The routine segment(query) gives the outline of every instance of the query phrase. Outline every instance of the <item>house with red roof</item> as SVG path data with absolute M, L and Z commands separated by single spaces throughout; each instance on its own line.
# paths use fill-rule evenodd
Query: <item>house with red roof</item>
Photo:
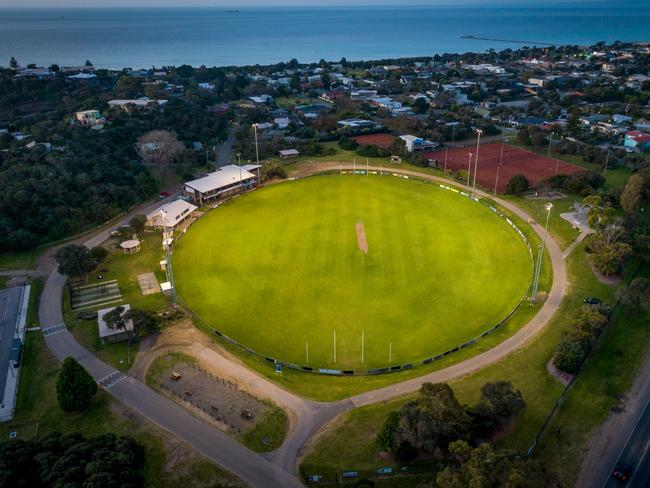
M 643 132 L 639 131 L 630 131 L 625 134 L 624 146 L 635 152 L 644 152 L 650 150 L 650 133 Z

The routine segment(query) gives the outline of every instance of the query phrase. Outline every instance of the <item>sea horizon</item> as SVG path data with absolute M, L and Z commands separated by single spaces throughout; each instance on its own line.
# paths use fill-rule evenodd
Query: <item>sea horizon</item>
M 558 4 L 533 6 L 506 4 L 474 5 L 386 6 L 241 7 L 233 6 L 148 8 L 139 6 L 125 7 L 3 8 L 0 20 L 0 65 L 6 65 L 12 55 L 22 64 L 59 65 L 79 65 L 89 58 L 96 67 L 114 69 L 190 64 L 196 66 L 266 65 L 297 58 L 302 64 L 322 60 L 337 61 L 343 57 L 356 61 L 430 56 L 447 53 L 483 52 L 487 50 L 517 49 L 527 45 L 591 45 L 600 41 L 649 42 L 650 4 L 633 2 L 625 5 L 603 2 L 567 6 Z M 476 36 L 472 40 L 461 36 Z

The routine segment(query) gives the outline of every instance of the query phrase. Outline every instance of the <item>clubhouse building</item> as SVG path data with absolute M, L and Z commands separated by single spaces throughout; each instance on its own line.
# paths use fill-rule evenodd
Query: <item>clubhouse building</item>
M 195 205 L 200 206 L 212 201 L 245 191 L 255 186 L 257 182 L 257 176 L 251 172 L 259 168 L 255 165 L 247 165 L 243 166 L 227 165 L 205 176 L 185 183 L 182 191 L 184 195 L 190 198 Z

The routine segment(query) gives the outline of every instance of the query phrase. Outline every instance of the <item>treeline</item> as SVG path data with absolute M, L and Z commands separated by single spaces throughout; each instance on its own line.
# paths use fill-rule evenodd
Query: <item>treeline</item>
M 86 438 L 78 433 L 67 434 L 53 433 L 42 439 L 29 441 L 19 440 L 0 443 L 0 486 L 20 488 L 63 487 L 112 487 L 135 488 L 144 486 L 143 472 L 145 457 L 145 449 L 132 438 L 108 434 L 92 438 Z

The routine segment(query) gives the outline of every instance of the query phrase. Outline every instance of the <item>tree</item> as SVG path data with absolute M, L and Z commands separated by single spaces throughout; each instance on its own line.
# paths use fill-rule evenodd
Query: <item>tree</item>
M 451 441 L 465 438 L 469 431 L 470 419 L 464 408 L 456 398 L 452 389 L 445 383 L 424 383 L 421 388 L 417 399 L 407 402 L 399 411 L 400 421 L 396 429 L 396 439 L 399 444 L 406 442 L 415 448 L 431 452 L 445 449 Z
M 645 309 L 647 309 L 650 304 L 650 279 L 641 277 L 632 280 L 626 288 L 624 289 L 622 297 L 625 303 L 633 307 L 634 310 L 638 313 Z
M 10 68 L 13 69 L 17 69 L 19 66 L 18 62 L 15 57 L 12 56 L 10 59 L 9 64 Z
M 624 211 L 628 213 L 637 211 L 644 195 L 648 192 L 648 187 L 650 183 L 650 179 L 646 173 L 647 172 L 640 171 L 630 176 L 625 186 L 620 198 L 620 204 Z
M 125 308 L 122 306 L 118 306 L 104 315 L 103 319 L 109 329 L 117 329 L 126 330 L 126 319 Z
M 136 149 L 142 160 L 146 164 L 159 166 L 164 175 L 168 166 L 179 158 L 185 147 L 177 138 L 175 133 L 163 130 L 154 130 L 145 134 L 139 138 L 136 145 Z
M 589 352 L 589 347 L 587 342 L 583 340 L 579 340 L 566 336 L 564 336 L 560 342 L 554 358 L 553 363 L 558 369 L 569 374 L 573 374 L 577 372 Z
M 420 97 L 415 100 L 414 105 L 413 104 L 415 113 L 420 114 L 424 114 L 428 111 L 429 107 L 429 103 L 426 98 Z
M 392 411 L 387 416 L 380 430 L 377 435 L 377 440 L 376 440 L 378 449 L 382 451 L 392 451 L 395 447 L 395 439 L 396 437 L 395 432 L 400 420 L 400 416 L 398 412 Z
M 528 179 L 523 175 L 514 175 L 509 181 L 506 187 L 506 193 L 515 195 L 519 196 L 529 189 L 530 185 Z
M 49 68 L 50 71 L 54 73 L 58 73 L 60 70 L 60 66 L 57 64 L 52 64 Z
M 91 249 L 90 252 L 90 256 L 95 263 L 100 263 L 104 261 L 107 257 L 109 253 L 109 251 L 104 247 L 100 245 L 101 246 L 96 246 Z
M 525 460 L 520 459 L 513 451 L 502 449 L 495 449 L 488 444 L 483 444 L 473 450 L 465 441 L 458 441 L 449 445 L 449 451 L 453 453 L 454 463 L 438 473 L 436 480 L 438 486 L 447 488 L 462 488 L 466 487 L 481 488 L 549 488 L 558 486 L 556 480 L 545 468 L 540 462 L 531 459 Z
M 601 247 L 597 252 L 590 254 L 591 261 L 595 268 L 601 273 L 606 276 L 610 276 L 618 274 L 622 272 L 624 259 L 631 253 L 631 246 L 623 242 L 617 242 Z
M 58 403 L 62 410 L 67 411 L 80 411 L 86 408 L 97 391 L 97 384 L 91 375 L 72 357 L 66 357 L 63 362 L 62 367 L 59 373 L 56 386 Z
M 129 227 L 136 233 L 140 233 L 144 231 L 147 220 L 146 216 L 142 214 L 137 214 L 132 217 L 129 223 Z
M 56 254 L 55 258 L 58 264 L 60 273 L 69 276 L 79 276 L 90 271 L 95 268 L 95 263 L 88 249 L 84 246 L 70 244 L 59 249 Z
M 475 434 L 482 436 L 488 436 L 494 433 L 506 425 L 510 420 L 518 415 L 525 407 L 525 403 L 519 390 L 515 390 L 510 382 L 503 381 L 499 381 L 494 383 L 486 383 L 481 390 L 481 396 L 479 402 L 471 411 Z
M 124 314 L 124 320 L 126 321 L 130 320 L 133 322 L 134 334 L 140 337 L 142 337 L 159 331 L 160 321 L 154 313 L 138 309 L 131 309 Z
M 93 64 L 92 63 L 88 58 L 85 62 L 85 66 L 88 67 L 93 67 Z

